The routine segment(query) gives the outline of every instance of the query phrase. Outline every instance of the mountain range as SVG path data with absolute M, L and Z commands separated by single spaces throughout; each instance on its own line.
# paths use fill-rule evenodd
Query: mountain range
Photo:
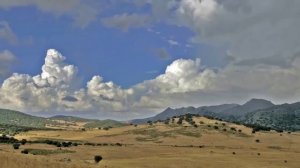
M 243 124 L 260 125 L 258 126 L 268 127 L 272 129 L 281 130 L 289 130 L 293 131 L 296 130 L 300 130 L 300 103 L 277 105 L 274 104 L 270 101 L 262 99 L 252 99 L 245 103 L 241 105 L 237 104 L 226 104 L 211 106 L 204 106 L 196 108 L 194 107 L 187 107 L 174 109 L 168 108 L 162 112 L 152 117 L 141 119 L 136 119 L 131 121 L 131 123 L 136 124 L 147 123 L 145 122 L 152 121 L 165 120 L 174 116 L 178 116 L 188 114 L 188 113 L 217 118 L 227 121 L 232 122 L 238 122 Z
M 274 105 L 271 101 L 260 99 L 252 99 L 242 105 L 236 104 L 226 104 L 210 106 L 192 107 L 184 107 L 175 109 L 171 108 L 167 108 L 162 112 L 152 117 L 128 121 L 133 124 L 141 124 L 146 123 L 149 121 L 161 121 L 177 116 L 188 114 L 194 114 L 216 118 L 231 122 L 237 122 L 248 125 L 256 125 L 278 130 L 287 130 L 291 131 L 300 130 L 300 102 L 291 104 Z M 113 127 L 118 127 L 126 125 L 126 123 L 113 120 L 107 120 L 87 119 L 78 117 L 61 115 L 50 117 L 51 118 L 38 117 L 12 110 L 0 109 L 0 125 L 11 125 L 35 128 L 45 128 L 49 125 L 60 125 L 64 123 L 58 121 L 73 122 L 73 123 L 78 122 L 84 123 L 84 128 Z

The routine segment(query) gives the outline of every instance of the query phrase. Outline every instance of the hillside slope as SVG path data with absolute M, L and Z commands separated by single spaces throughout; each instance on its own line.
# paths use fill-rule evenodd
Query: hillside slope
M 274 105 L 271 101 L 260 99 L 252 99 L 242 105 L 232 104 L 228 104 L 213 106 L 205 106 L 197 108 L 191 107 L 174 109 L 168 108 L 159 114 L 153 117 L 142 119 L 131 120 L 132 123 L 137 124 L 145 123 L 148 121 L 152 121 L 165 120 L 174 116 L 184 115 L 189 113 L 194 114 L 215 118 L 219 118 L 226 121 L 234 122 L 238 122 L 244 124 L 248 124 L 266 127 L 277 130 L 288 130 L 292 131 L 296 130 L 300 130 L 300 103 L 278 105 Z
M 79 122 L 86 123 L 82 126 L 84 127 L 87 128 L 96 128 L 115 127 L 119 127 L 123 126 L 128 125 L 128 124 L 114 120 L 107 119 L 107 120 L 88 119 L 84 118 L 71 116 L 58 115 L 56 116 L 51 117 L 48 119 L 59 121 L 72 122 L 74 123 Z
M 214 113 L 218 113 L 231 108 L 238 106 L 237 104 L 224 104 L 222 105 L 208 106 L 198 107 L 200 108 L 190 107 L 185 107 L 176 109 L 168 108 L 162 112 L 158 114 L 153 117 L 146 118 L 142 119 L 136 119 L 131 121 L 132 123 L 137 124 L 145 123 L 148 121 L 152 121 L 165 120 L 174 116 L 178 116 L 188 114 L 188 113 L 190 114 L 209 115 L 217 115 Z
M 242 119 L 243 123 L 250 124 L 254 124 L 275 129 L 282 130 L 289 130 L 291 131 L 300 130 L 300 103 L 296 103 L 292 104 L 288 104 L 278 105 L 265 109 L 255 111 L 248 114 Z
M 56 122 L 42 117 L 38 117 L 30 115 L 16 111 L 4 109 L 0 109 L 0 124 L 5 124 L 21 126 L 38 128 L 42 128 L 46 127 L 47 124 L 59 124 Z
M 218 113 L 219 114 L 218 117 L 227 120 L 234 121 L 238 120 L 242 117 L 246 115 L 251 112 L 262 109 L 270 108 L 271 107 L 275 105 L 270 101 L 262 99 L 252 99 L 245 103 L 246 104 L 236 106 L 232 108 L 224 110 Z

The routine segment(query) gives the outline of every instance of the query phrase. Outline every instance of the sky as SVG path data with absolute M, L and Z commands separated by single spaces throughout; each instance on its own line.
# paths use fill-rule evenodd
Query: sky
M 174 107 L 212 105 L 226 103 L 243 103 L 253 97 L 267 99 L 279 104 L 299 101 L 300 93 L 300 1 L 294 0 L 285 1 L 279 0 L 134 0 L 66 0 L 59 2 L 52 0 L 0 0 L 0 108 L 14 109 L 34 115 L 49 116 L 60 114 L 102 119 L 109 118 L 123 120 L 152 116 L 168 107 Z

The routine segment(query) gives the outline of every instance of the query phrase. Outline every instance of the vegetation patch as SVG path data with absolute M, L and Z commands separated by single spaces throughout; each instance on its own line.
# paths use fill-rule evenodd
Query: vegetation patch
M 71 153 L 75 153 L 75 151 L 67 150 L 54 150 L 38 149 L 24 149 L 25 152 L 26 150 L 29 154 L 38 155 L 49 155 L 56 154 Z
M 130 133 L 139 135 L 143 135 L 143 137 L 137 137 L 136 140 L 139 141 L 153 141 L 158 142 L 160 137 L 176 137 L 176 135 L 181 135 L 185 136 L 196 137 L 196 138 L 201 137 L 201 135 L 200 130 L 196 129 L 192 127 L 188 128 L 181 128 L 173 130 L 167 131 L 160 131 L 156 129 L 150 128 L 152 129 L 140 129 L 129 131 L 127 132 Z
M 100 121 L 101 120 L 97 121 L 90 122 L 84 125 L 85 128 L 98 128 L 100 127 L 104 129 L 108 129 L 107 130 L 114 127 L 120 127 L 128 125 L 128 124 L 120 122 L 113 120 L 104 120 Z
M 281 150 L 283 148 L 279 146 L 268 146 L 268 148 L 272 149 Z

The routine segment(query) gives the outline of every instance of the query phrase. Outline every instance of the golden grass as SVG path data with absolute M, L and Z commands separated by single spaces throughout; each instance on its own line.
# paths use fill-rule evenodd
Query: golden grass
M 255 134 L 251 134 L 251 129 L 243 126 L 227 123 L 223 126 L 219 120 L 218 122 L 219 130 L 207 127 L 208 124 L 212 126 L 216 125 L 216 121 L 200 117 L 194 119 L 199 126 L 198 128 L 190 127 L 185 122 L 183 126 L 173 125 L 166 125 L 162 123 L 154 124 L 153 126 L 141 125 L 137 127 L 129 126 L 114 128 L 108 131 L 100 130 L 96 130 L 80 131 L 76 130 L 46 131 L 32 131 L 20 134 L 15 138 L 32 140 L 39 139 L 49 139 L 72 140 L 95 143 L 117 143 L 128 144 L 125 146 L 87 146 L 83 145 L 67 149 L 76 153 L 67 153 L 53 154 L 45 156 L 29 155 L 20 154 L 21 150 L 26 148 L 35 149 L 58 150 L 53 146 L 42 144 L 27 144 L 18 150 L 13 150 L 10 145 L 0 145 L 0 167 L 7 168 L 49 168 L 92 168 L 96 167 L 123 168 L 133 168 L 137 167 L 160 168 L 205 167 L 203 168 L 215 167 L 244 168 L 265 167 L 280 168 L 285 167 L 298 168 L 300 164 L 300 133 L 294 133 L 258 132 Z M 95 155 L 100 155 L 104 158 L 99 164 L 95 164 L 93 160 Z M 226 131 L 222 131 L 225 127 L 229 131 L 231 127 L 242 130 L 242 132 Z M 260 140 L 260 143 L 255 142 L 256 138 Z M 202 120 L 204 124 L 198 124 Z

